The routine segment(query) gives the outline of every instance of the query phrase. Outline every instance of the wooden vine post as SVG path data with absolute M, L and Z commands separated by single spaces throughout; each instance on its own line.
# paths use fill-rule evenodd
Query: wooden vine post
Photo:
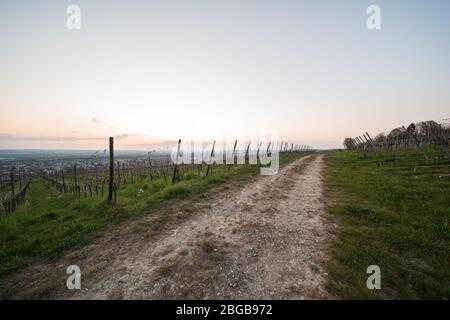
M 245 163 L 249 162 L 249 150 L 251 142 L 250 140 L 249 142 L 246 149 L 245 158 Z
M 113 143 L 114 145 L 114 139 L 113 137 L 109 137 L 109 182 L 108 197 L 108 201 L 112 201 L 113 199 L 114 177 L 114 148 Z
M 236 156 L 235 153 L 236 153 L 237 141 L 236 139 L 235 141 L 232 155 L 233 158 L 232 163 L 234 164 Z M 232 164 L 229 164 L 228 170 L 230 170 L 232 166 Z
M 117 189 L 121 188 L 120 187 L 120 161 L 117 161 Z
M 207 168 L 206 176 L 208 176 L 210 171 L 211 161 L 213 157 L 214 153 L 214 149 L 215 147 L 216 141 L 214 140 L 210 156 L 209 162 Z
M 149 176 L 151 182 L 153 180 L 152 171 L 151 156 L 150 157 L 151 152 L 148 152 L 148 156 L 149 168 Z
M 12 167 L 10 173 L 11 191 L 11 201 L 12 211 L 15 211 L 15 188 L 14 173 L 14 169 L 16 168 Z
M 174 166 L 172 182 L 172 184 L 175 183 L 177 171 L 179 156 L 181 143 L 181 139 L 179 139 L 178 144 L 177 150 L 176 159 Z
M 76 163 L 74 166 L 74 195 L 77 196 L 78 194 L 77 178 L 77 176 Z

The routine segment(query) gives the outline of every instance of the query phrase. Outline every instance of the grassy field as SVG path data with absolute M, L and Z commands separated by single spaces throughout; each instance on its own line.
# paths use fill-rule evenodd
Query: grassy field
M 176 201 L 187 199 L 194 200 L 202 195 L 207 190 L 230 179 L 246 179 L 259 174 L 259 166 L 234 166 L 229 172 L 228 166 L 215 166 L 211 175 L 207 177 L 198 175 L 197 170 L 184 172 L 182 182 L 167 185 L 162 177 L 152 181 L 147 178 L 120 186 L 117 204 L 111 204 L 102 199 L 86 197 L 74 198 L 73 194 L 62 194 L 49 182 L 39 179 L 34 180 L 31 185 L 25 202 L 21 204 L 16 212 L 8 215 L 0 215 L 0 278 L 31 263 L 60 256 L 66 252 L 89 243 L 110 225 L 146 214 L 160 214 L 152 227 L 156 233 L 169 220 L 157 210 Z M 290 153 L 281 155 L 279 164 L 283 165 L 308 153 Z
M 328 153 L 326 157 L 325 182 L 325 194 L 329 199 L 328 210 L 337 219 L 340 226 L 334 246 L 334 258 L 329 267 L 330 278 L 329 288 L 337 297 L 353 299 L 357 298 L 368 299 L 437 299 L 450 298 L 450 162 L 447 156 L 437 151 L 427 151 L 432 159 L 427 160 L 414 149 L 407 152 L 382 153 L 374 152 L 350 152 L 338 151 Z M 381 269 L 381 290 L 369 290 L 366 286 L 366 281 L 369 275 L 365 271 L 369 265 L 378 265 Z

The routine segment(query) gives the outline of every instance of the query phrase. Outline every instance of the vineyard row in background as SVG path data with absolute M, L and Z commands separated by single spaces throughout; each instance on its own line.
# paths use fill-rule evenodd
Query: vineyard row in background
M 214 169 L 218 165 L 229 170 L 236 165 L 239 154 L 244 156 L 244 165 L 249 163 L 251 142 L 246 143 L 246 148 L 242 150 L 237 148 L 237 140 L 235 141 L 232 154 L 233 164 L 226 164 L 226 157 L 224 153 L 224 164 L 220 165 L 210 160 L 215 157 L 215 141 L 212 146 L 208 159 L 203 159 L 203 151 L 199 164 L 192 151 L 191 156 L 192 162 L 179 164 L 173 162 L 169 154 L 165 154 L 151 157 L 152 152 L 148 152 L 148 158 L 126 165 L 124 161 L 114 160 L 114 137 L 109 137 L 109 160 L 107 164 L 100 162 L 96 162 L 93 169 L 78 168 L 76 164 L 69 168 L 41 171 L 38 177 L 13 172 L 15 168 L 11 168 L 11 173 L 7 180 L 0 179 L 0 213 L 12 213 L 24 198 L 33 178 L 42 178 L 54 186 L 59 192 L 72 194 L 74 198 L 87 197 L 104 198 L 107 194 L 107 201 L 118 202 L 118 191 L 122 185 L 139 181 L 147 180 L 151 182 L 158 179 L 162 180 L 165 185 L 171 184 L 193 175 L 204 176 L 211 175 Z M 256 152 L 256 160 L 260 160 L 260 152 L 265 152 L 269 157 L 274 152 L 282 153 L 287 152 L 301 152 L 313 150 L 310 146 L 284 142 L 269 142 L 265 144 L 258 142 Z M 178 141 L 177 159 L 182 155 L 181 140 Z
M 417 123 L 411 123 L 406 129 L 405 126 L 396 128 L 387 133 L 381 133 L 372 138 L 367 131 L 361 136 L 345 138 L 343 145 L 348 150 L 379 151 L 384 151 L 407 150 L 413 147 L 418 149 L 426 159 L 430 159 L 425 147 L 428 146 L 440 149 L 450 158 L 449 146 L 450 132 L 450 122 L 447 120 L 441 123 L 433 121 L 425 121 Z

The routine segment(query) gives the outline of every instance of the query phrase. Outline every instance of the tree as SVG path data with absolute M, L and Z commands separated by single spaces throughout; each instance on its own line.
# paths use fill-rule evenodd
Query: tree
M 348 138 L 350 137 L 346 138 L 345 137 L 343 144 L 346 149 L 351 150 L 356 148 L 356 144 L 353 138 Z
M 407 127 L 407 131 L 412 134 L 415 134 L 416 132 L 416 125 L 413 123 L 412 123 Z
M 379 134 L 375 136 L 374 141 L 378 143 L 382 143 L 386 141 L 387 139 L 386 135 L 383 133 L 379 133 Z

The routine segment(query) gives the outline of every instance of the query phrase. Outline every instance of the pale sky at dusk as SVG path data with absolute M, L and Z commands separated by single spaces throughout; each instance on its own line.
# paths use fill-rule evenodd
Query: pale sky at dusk
M 0 148 L 73 148 L 82 149 L 105 148 L 107 136 L 121 136 L 118 148 L 146 149 L 149 144 L 196 135 L 205 140 L 221 137 L 224 132 L 243 132 L 248 128 L 278 129 L 282 140 L 290 140 L 318 147 L 341 147 L 343 138 L 367 132 L 374 134 L 416 121 L 448 118 L 450 113 L 450 1 L 366 1 L 362 0 L 324 1 L 229 1 L 201 0 L 166 1 L 2 1 L 0 9 Z M 371 3 L 381 7 L 382 30 L 370 31 L 366 28 L 367 8 Z M 66 7 L 76 3 L 81 9 L 81 30 L 66 29 Z

